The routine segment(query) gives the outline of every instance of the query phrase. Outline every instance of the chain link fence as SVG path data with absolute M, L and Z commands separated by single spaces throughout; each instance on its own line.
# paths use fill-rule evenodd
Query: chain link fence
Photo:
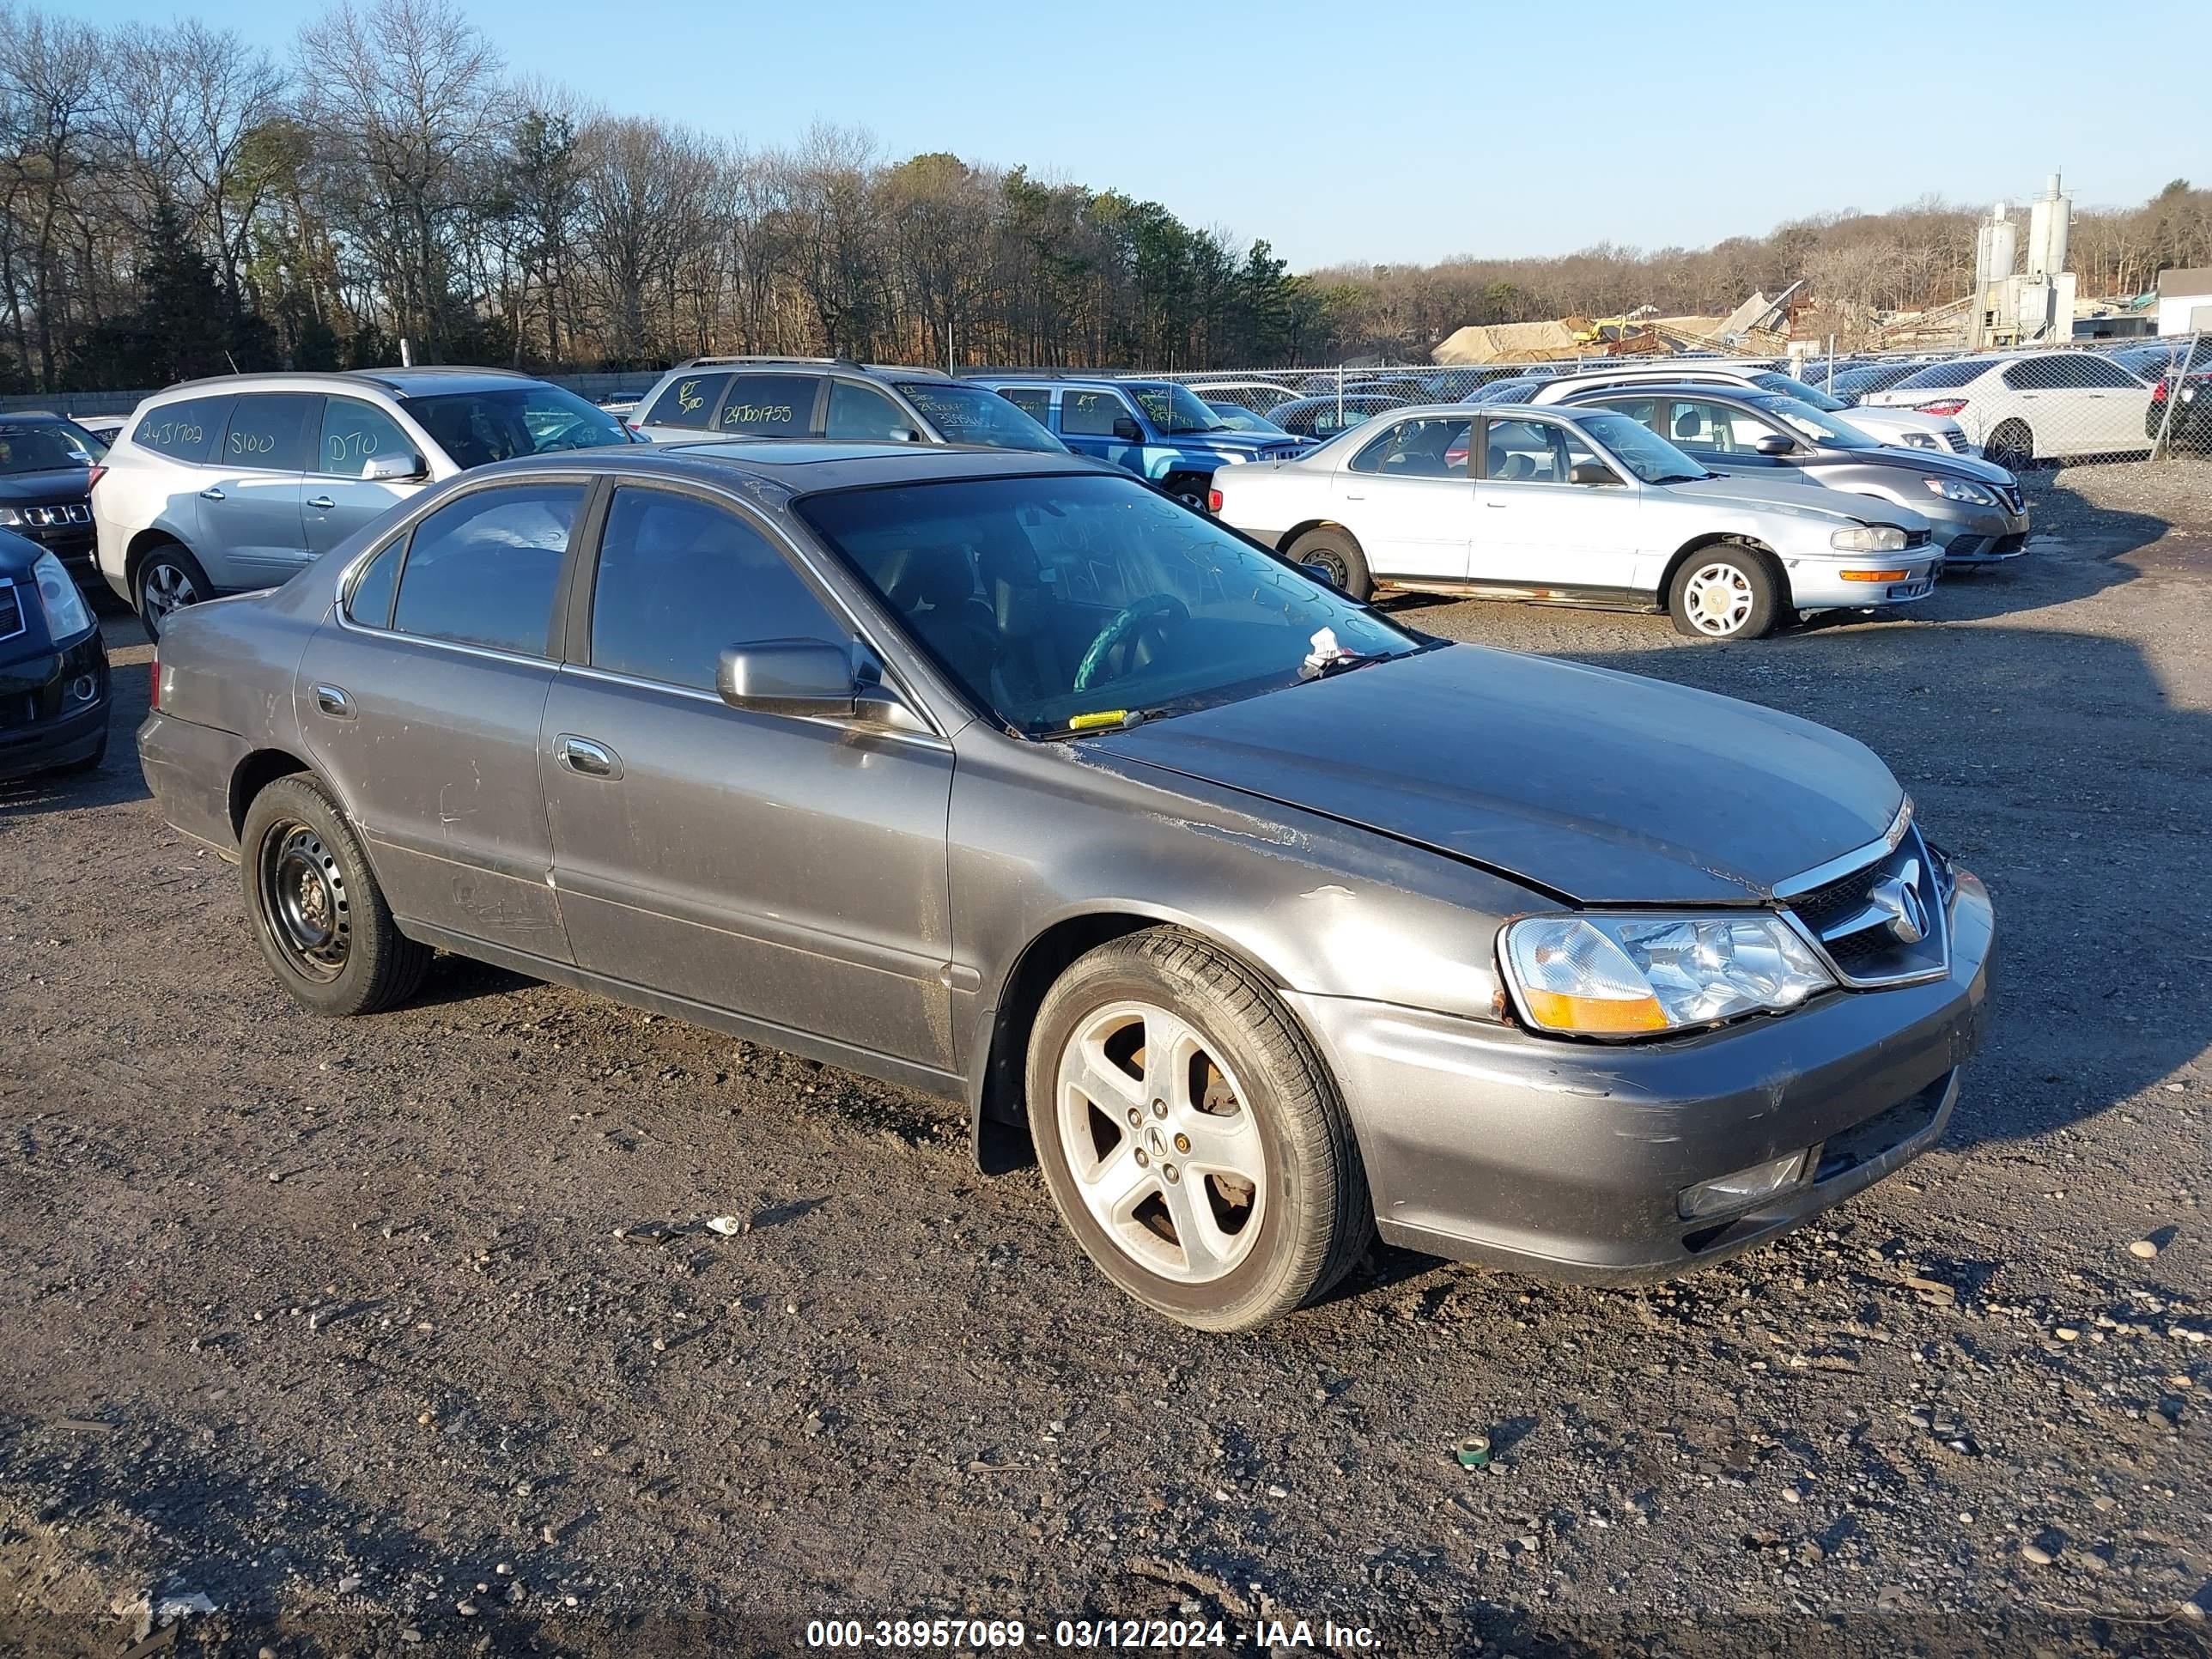
M 1347 364 L 1322 368 L 1183 371 L 1148 377 L 1178 380 L 1210 404 L 1262 418 L 1297 435 L 1322 440 L 1400 406 L 1435 403 L 1495 404 L 1565 401 L 1619 381 L 1706 383 L 1809 401 L 1848 426 L 1856 409 L 1875 439 L 1983 457 L 2013 471 L 2076 463 L 2137 464 L 2212 453 L 2212 336 L 2196 334 L 2073 347 L 2003 351 L 1826 355 L 1799 359 L 1704 355 L 1583 358 L 1473 366 Z M 1789 410 L 1768 404 L 1763 419 L 1736 410 L 1723 419 L 1684 395 L 1638 414 L 1667 434 L 1710 453 L 1747 452 L 1772 431 L 1790 436 Z

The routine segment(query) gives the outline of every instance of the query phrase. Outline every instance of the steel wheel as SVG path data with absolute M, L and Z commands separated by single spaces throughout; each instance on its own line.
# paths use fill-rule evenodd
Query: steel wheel
M 143 614 L 157 626 L 178 609 L 199 602 L 202 598 L 190 574 L 177 565 L 156 557 L 145 568 L 141 584 Z
M 1692 624 L 1699 633 L 1713 637 L 1725 637 L 1739 632 L 1748 620 L 1757 597 L 1747 574 L 1732 562 L 1716 561 L 1693 571 L 1684 587 L 1685 610 Z
M 272 824 L 261 841 L 258 864 L 262 909 L 274 941 L 293 968 L 307 978 L 326 982 L 336 979 L 343 972 L 351 941 L 351 915 L 343 872 L 336 856 L 313 827 L 295 819 Z
M 1267 1168 L 1261 1131 L 1235 1078 L 1188 1022 L 1155 1004 L 1125 1000 L 1098 1009 L 1070 1036 L 1059 1058 L 1054 1117 L 1071 1175 L 1088 1213 L 1117 1248 L 1156 1275 L 1186 1284 L 1204 1284 L 1227 1275 L 1244 1261 L 1258 1238 L 1267 1197 Z
M 1349 581 L 1349 571 L 1343 559 L 1333 548 L 1318 547 L 1307 550 L 1299 558 L 1302 568 L 1312 571 L 1324 581 L 1340 591 L 1346 590 Z

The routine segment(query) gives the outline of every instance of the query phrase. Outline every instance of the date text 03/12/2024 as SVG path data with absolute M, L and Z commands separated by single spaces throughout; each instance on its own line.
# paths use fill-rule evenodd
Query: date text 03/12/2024
M 1322 1620 L 1267 1620 L 1240 1626 L 1217 1620 L 1109 1619 L 1064 1620 L 1032 1628 L 1025 1620 L 941 1618 L 863 1620 L 854 1619 L 811 1620 L 805 1629 L 806 1645 L 814 1650 L 953 1650 L 965 1652 L 1013 1652 L 1032 1646 L 1071 1650 L 1210 1652 L 1239 1648 L 1255 1650 L 1376 1651 L 1383 1645 L 1370 1626 L 1339 1622 L 1332 1617 Z

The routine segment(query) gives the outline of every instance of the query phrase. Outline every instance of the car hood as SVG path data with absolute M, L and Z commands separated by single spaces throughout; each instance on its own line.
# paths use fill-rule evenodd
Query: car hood
M 0 504 L 40 503 L 85 500 L 89 491 L 89 472 L 88 468 L 76 466 L 19 473 L 0 474 Z
M 1884 524 L 1896 526 L 1909 532 L 1931 529 L 1928 520 L 1917 512 L 1875 497 L 1833 489 L 1807 481 L 1793 471 L 1785 477 L 1756 473 L 1724 473 L 1705 479 L 1656 486 L 1669 494 L 1737 504 L 1767 511 L 1779 510 L 1838 524 Z
M 1955 477 L 1995 488 L 2014 489 L 2017 481 L 2009 471 L 1995 464 L 1971 456 L 1899 445 L 1885 445 L 1878 451 L 1856 450 L 1835 452 L 1851 461 L 1894 466 L 1903 470 L 1917 470 L 1927 475 Z
M 1242 701 L 1081 740 L 1085 750 L 1172 772 L 1343 821 L 1473 862 L 1568 900 L 1589 903 L 1741 903 L 1770 897 L 1776 884 L 1880 839 L 1903 800 L 1901 787 L 1881 760 L 1857 741 L 1798 718 L 1702 691 L 1583 665 L 1456 644 Z

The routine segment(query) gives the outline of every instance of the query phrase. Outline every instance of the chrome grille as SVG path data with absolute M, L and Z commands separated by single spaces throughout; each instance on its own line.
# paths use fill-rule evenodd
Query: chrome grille
M 30 526 L 51 527 L 70 525 L 88 525 L 92 521 L 89 503 L 88 500 L 83 501 L 19 507 L 23 522 Z
M 1939 858 L 1929 850 L 1916 825 L 1908 827 L 1895 845 L 1867 865 L 1790 899 L 1787 911 L 1847 985 L 1874 987 L 1937 977 L 1948 969 L 1948 939 Z
M 9 639 L 26 632 L 27 620 L 21 591 L 11 579 L 0 578 L 0 641 Z
M 1961 429 L 1943 434 L 1945 441 L 1952 453 L 1966 453 L 1972 448 L 1971 442 Z

